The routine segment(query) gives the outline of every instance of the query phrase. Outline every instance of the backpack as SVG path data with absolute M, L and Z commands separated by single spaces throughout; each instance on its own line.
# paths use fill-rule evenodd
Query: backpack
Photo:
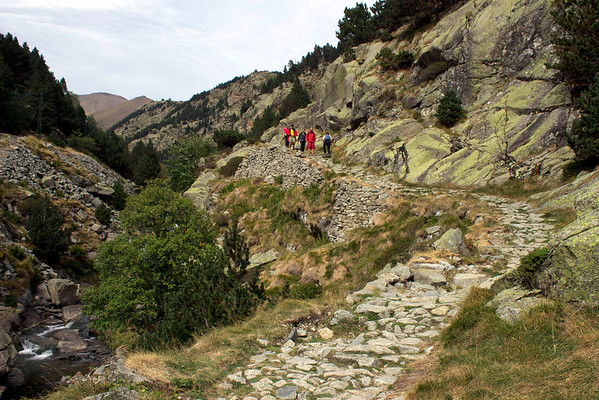
M 326 134 L 325 134 L 324 138 L 324 142 L 326 143 L 330 143 L 331 141 L 331 137 L 328 133 Z

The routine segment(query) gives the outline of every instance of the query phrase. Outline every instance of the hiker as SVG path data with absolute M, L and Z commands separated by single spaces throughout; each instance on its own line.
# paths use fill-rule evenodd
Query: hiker
M 297 138 L 298 133 L 293 124 L 292 123 L 290 131 L 290 135 L 289 148 L 291 149 L 295 149 L 295 145 Z
M 289 127 L 285 126 L 283 130 L 284 132 L 284 137 L 285 147 L 289 147 L 289 143 L 290 131 Z
M 324 156 L 327 157 L 327 156 L 330 157 L 331 155 L 331 151 L 330 151 L 332 140 L 332 139 L 331 135 L 327 132 L 326 132 L 323 137 L 323 148 Z
M 306 136 L 307 142 L 308 143 L 307 147 L 308 151 L 308 155 L 314 155 L 315 144 L 316 140 L 316 135 L 313 129 L 314 128 L 310 128 Z
M 303 153 L 305 149 L 306 139 L 306 134 L 305 130 L 302 130 L 299 134 L 298 136 L 300 145 L 300 151 Z

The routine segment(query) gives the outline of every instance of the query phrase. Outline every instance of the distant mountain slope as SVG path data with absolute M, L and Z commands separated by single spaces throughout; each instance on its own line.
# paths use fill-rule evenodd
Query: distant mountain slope
M 335 138 L 335 151 L 351 161 L 398 173 L 408 182 L 431 185 L 450 184 L 461 187 L 482 186 L 515 178 L 535 176 L 554 181 L 561 179 L 562 166 L 574 156 L 563 137 L 574 110 L 570 92 L 559 70 L 548 67 L 555 58 L 552 52 L 552 37 L 555 25 L 548 2 L 540 0 L 507 3 L 501 0 L 470 1 L 457 4 L 448 10 L 440 20 L 413 35 L 405 36 L 400 28 L 386 43 L 379 40 L 353 48 L 355 59 L 342 57 L 299 76 L 299 80 L 312 101 L 307 107 L 297 110 L 263 133 L 261 141 L 280 145 L 283 126 L 294 124 L 297 129 L 316 128 L 318 136 L 329 130 Z M 151 141 L 158 150 L 165 150 L 184 135 L 210 136 L 217 130 L 232 129 L 246 134 L 269 111 L 278 112 L 292 90 L 293 83 L 284 80 L 271 91 L 262 90 L 275 73 L 256 72 L 195 96 L 186 102 L 156 102 L 139 110 L 114 127 L 114 133 L 123 137 L 131 146 L 136 140 Z M 450 91 L 456 92 L 467 114 L 451 128 L 440 125 L 436 116 L 441 99 Z M 390 54 L 412 53 L 416 61 L 408 68 L 397 70 L 384 69 L 379 55 L 384 48 Z M 404 144 L 408 154 L 409 171 L 397 157 Z
M 127 99 L 121 96 L 116 95 L 108 93 L 91 93 L 93 94 L 79 95 L 77 96 L 81 105 L 85 111 L 87 115 L 91 115 L 96 112 L 128 101 Z
M 114 105 L 110 107 L 99 110 L 91 114 L 102 129 L 106 130 L 118 122 L 145 105 L 150 103 L 154 100 L 144 96 L 140 96 L 128 101 L 122 102 Z

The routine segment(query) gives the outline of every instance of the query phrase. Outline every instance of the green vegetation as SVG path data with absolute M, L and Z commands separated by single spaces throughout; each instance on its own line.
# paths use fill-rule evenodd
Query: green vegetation
M 403 25 L 410 25 L 411 32 L 433 21 L 450 6 L 459 2 L 459 0 L 378 0 L 369 10 L 365 3 L 358 3 L 352 8 L 345 8 L 343 18 L 337 22 L 339 29 L 336 33 L 339 42 L 338 46 L 341 51 L 346 52 L 352 47 L 380 38 L 384 41 L 389 41 L 389 32 L 393 32 Z
M 168 169 L 169 179 L 169 184 L 172 190 L 179 192 L 185 191 L 191 186 L 198 176 L 200 172 L 199 160 L 213 153 L 215 149 L 208 139 L 197 136 L 188 136 L 171 147 L 168 152 L 166 162 Z
M 340 42 L 338 46 L 343 52 L 360 44 L 369 42 L 375 39 L 375 25 L 367 5 L 363 3 L 356 3 L 356 6 L 352 8 L 346 7 L 344 10 L 344 17 L 338 21 L 338 26 L 339 30 L 335 33 Z
M 72 135 L 75 131 L 84 132 L 86 125 L 86 117 L 84 111 L 69 93 L 64 79 L 57 81 L 49 70 L 44 59 L 37 49 L 30 50 L 27 44 L 20 45 L 17 38 L 8 33 L 0 35 L 0 131 L 18 135 L 25 130 L 37 131 L 39 122 L 40 133 L 49 134 L 55 129 L 68 136 Z M 38 121 L 40 110 L 42 119 Z
M 114 342 L 120 336 L 133 334 L 135 344 L 142 346 L 164 346 L 188 341 L 195 334 L 206 331 L 212 327 L 237 321 L 252 312 L 258 301 L 257 297 L 240 282 L 235 274 L 228 272 L 229 262 L 226 256 L 216 244 L 212 225 L 205 214 L 196 210 L 190 200 L 179 197 L 176 193 L 152 183 L 142 193 L 131 198 L 121 214 L 126 232 L 113 240 L 100 246 L 96 263 L 100 284 L 85 292 L 83 298 L 86 312 L 96 316 L 93 326 Z
M 494 297 L 491 291 L 473 288 L 468 296 L 458 316 L 441 335 L 442 348 L 438 354 L 436 368 L 429 378 L 418 384 L 414 392 L 407 397 L 411 400 L 424 399 L 442 400 L 453 399 L 593 399 L 599 391 L 599 383 L 593 377 L 597 374 L 596 356 L 598 349 L 599 331 L 598 327 L 599 315 L 594 311 L 581 310 L 568 306 L 545 305 L 534 310 L 512 326 L 497 318 L 493 309 L 484 305 Z
M 98 221 L 102 224 L 106 225 L 110 223 L 111 219 L 111 212 L 109 207 L 104 203 L 101 203 L 96 209 L 94 213 L 95 216 Z
M 267 107 L 263 113 L 255 118 L 253 126 L 248 136 L 248 141 L 253 142 L 259 141 L 263 133 L 268 129 L 279 124 L 280 118 L 273 110 L 272 107 Z
M 580 114 L 579 119 L 575 121 L 571 129 L 567 134 L 568 143 L 576 154 L 576 162 L 585 166 L 591 168 L 599 164 L 599 73 L 597 73 L 593 84 L 580 97 L 578 106 Z
M 599 49 L 596 44 L 599 40 L 599 2 L 595 0 L 555 0 L 552 14 L 561 30 L 553 39 L 558 62 L 551 66 L 562 70 L 566 77 L 573 85 L 585 88 L 592 84 L 595 76 L 599 71 Z
M 41 258 L 50 261 L 57 261 L 60 255 L 66 251 L 70 242 L 70 230 L 62 227 L 64 221 L 64 217 L 58 207 L 54 205 L 48 197 L 36 195 L 28 199 L 23 202 L 21 208 L 27 215 L 26 229 L 32 242 L 35 247 L 35 253 Z
M 298 64 L 291 59 L 284 68 L 283 73 L 278 73 L 273 77 L 269 79 L 261 86 L 261 94 L 271 93 L 285 82 L 291 82 L 305 72 L 316 70 L 322 63 L 329 63 L 335 60 L 341 53 L 337 48 L 327 43 L 327 44 L 323 46 L 315 45 L 314 50 L 305 55 Z M 242 112 L 244 108 L 242 107 Z
M 231 148 L 241 141 L 245 139 L 245 135 L 237 131 L 233 130 L 218 130 L 213 133 L 213 139 L 216 144 L 221 148 Z
M 383 70 L 390 70 L 395 71 L 403 68 L 407 68 L 411 66 L 414 61 L 414 56 L 411 52 L 404 50 L 397 54 L 392 52 L 390 48 L 385 47 L 376 55 L 376 59 L 379 60 L 380 65 Z
M 292 88 L 289 94 L 281 103 L 279 107 L 279 116 L 281 120 L 286 117 L 296 110 L 304 108 L 310 103 L 310 98 L 307 92 L 303 87 L 300 82 L 299 78 L 295 78 Z
M 112 187 L 114 191 L 113 196 L 112 204 L 115 209 L 119 211 L 124 209 L 126 204 L 126 200 L 128 196 L 120 179 Z
M 454 90 L 449 90 L 441 99 L 439 105 L 437 109 L 436 116 L 441 124 L 447 127 L 451 127 L 466 115 L 462 105 L 461 101 Z
M 553 42 L 558 61 L 551 66 L 564 72 L 576 95 L 582 92 L 579 101 L 580 118 L 576 121 L 566 136 L 569 144 L 576 154 L 576 160 L 564 169 L 565 175 L 576 175 L 580 170 L 591 169 L 599 164 L 599 49 L 596 44 L 599 40 L 599 2 L 595 0 L 557 0 L 554 4 L 552 14 L 561 29 L 554 37 Z

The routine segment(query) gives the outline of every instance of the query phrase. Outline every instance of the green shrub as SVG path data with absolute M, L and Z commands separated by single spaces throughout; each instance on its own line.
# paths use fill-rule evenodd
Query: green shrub
M 230 270 L 230 261 L 221 248 L 217 245 L 213 227 L 205 213 L 196 210 L 191 200 L 180 197 L 176 192 L 155 185 L 151 185 L 138 195 L 131 198 L 121 214 L 126 232 L 100 246 L 95 264 L 101 283 L 83 293 L 84 312 L 97 316 L 91 325 L 105 335 L 131 332 L 137 335 L 139 345 L 146 347 L 162 347 L 189 341 L 193 336 L 216 326 L 235 322 L 252 312 L 259 300 Z
M 213 140 L 219 147 L 224 148 L 231 148 L 241 141 L 245 139 L 245 135 L 237 131 L 233 130 L 218 130 L 213 133 Z
M 437 109 L 436 116 L 441 124 L 447 127 L 451 127 L 456 123 L 464 116 L 465 112 L 462 105 L 461 101 L 455 92 L 456 91 L 450 90 L 445 95 L 440 101 L 440 103 Z
M 126 200 L 128 196 L 121 181 L 119 179 L 112 187 L 114 191 L 112 199 L 112 204 L 115 209 L 119 211 L 124 209 L 126 204 Z
M 289 295 L 291 298 L 305 300 L 309 299 L 313 299 L 321 295 L 322 289 L 320 285 L 316 283 L 298 283 L 290 288 L 290 293 Z
M 93 138 L 89 137 L 76 137 L 74 136 L 69 138 L 68 142 L 68 146 L 74 149 L 84 152 L 88 153 L 92 153 L 96 152 L 98 147 L 96 142 Z
M 382 31 L 379 36 L 380 40 L 384 42 L 388 42 L 393 40 L 394 38 L 392 34 L 387 31 Z
M 108 225 L 110 223 L 111 219 L 111 213 L 110 208 L 103 203 L 96 208 L 96 209 L 94 213 L 95 216 L 98 221 L 99 222 L 104 225 Z
M 7 294 L 9 295 L 4 296 L 3 301 L 4 304 L 8 307 L 16 307 L 17 305 L 17 297 L 11 294 Z
M 356 60 L 356 54 L 354 49 L 353 48 L 351 48 L 347 50 L 343 53 L 344 61 L 346 63 Z
M 26 255 L 25 251 L 20 247 L 18 246 L 14 246 L 9 249 L 9 254 L 18 260 L 21 261 L 25 259 Z
M 222 176 L 226 177 L 230 177 L 234 175 L 239 166 L 242 162 L 244 158 L 242 157 L 233 157 L 222 167 L 221 167 L 219 171 Z
M 410 67 L 414 61 L 414 54 L 406 50 L 402 51 L 397 54 L 393 53 L 390 48 L 386 47 L 381 50 L 376 56 L 376 59 L 379 60 L 382 70 L 397 70 Z
M 66 143 L 60 135 L 55 131 L 52 131 L 48 136 L 48 141 L 59 147 L 65 147 L 66 145 Z
M 38 256 L 44 259 L 52 261 L 56 260 L 60 254 L 64 252 L 68 247 L 70 240 L 70 230 L 62 228 L 64 217 L 56 205 L 55 206 L 49 198 L 44 196 L 34 196 L 24 201 L 23 209 L 27 210 L 28 216 L 26 224 L 26 228 L 30 238 L 35 247 L 35 251 Z
M 520 263 L 516 271 L 517 275 L 522 285 L 530 289 L 534 289 L 537 288 L 537 277 L 543 266 L 548 256 L 549 252 L 547 248 L 540 248 L 530 252 L 529 254 L 521 258 Z

